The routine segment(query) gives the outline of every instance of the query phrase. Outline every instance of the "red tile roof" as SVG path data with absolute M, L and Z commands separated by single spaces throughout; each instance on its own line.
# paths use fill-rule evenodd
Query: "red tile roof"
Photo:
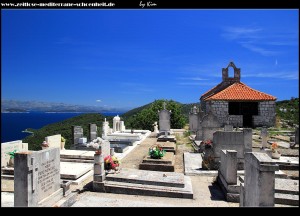
M 221 100 L 240 101 L 272 101 L 277 99 L 277 98 L 273 96 L 253 89 L 241 82 L 236 82 L 231 85 L 203 99 L 206 101 L 211 100 Z M 217 87 L 218 86 L 214 87 L 214 88 L 202 95 L 202 97 L 209 92 Z

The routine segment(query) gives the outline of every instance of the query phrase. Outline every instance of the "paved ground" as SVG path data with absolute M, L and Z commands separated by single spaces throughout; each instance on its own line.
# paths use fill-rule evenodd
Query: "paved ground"
M 77 193 L 77 200 L 73 206 L 74 207 L 238 207 L 239 203 L 234 203 L 226 202 L 219 186 L 214 183 L 216 177 L 200 176 L 191 176 L 194 195 L 194 199 L 188 199 L 172 198 L 134 195 L 117 194 L 107 193 L 92 192 L 92 182 L 93 178 L 92 176 L 79 185 L 72 185 L 71 189 L 73 193 Z M 156 143 L 156 138 L 146 138 L 141 144 L 137 146 L 127 155 L 121 160 L 121 167 L 134 169 L 138 169 L 139 162 L 140 164 L 143 158 L 148 154 L 148 150 L 150 146 Z M 183 173 L 183 152 L 187 151 L 192 152 L 191 145 L 182 143 L 188 143 L 183 137 L 177 144 L 177 152 L 175 162 L 175 172 Z M 1 207 L 13 207 L 13 193 L 1 192 Z M 277 206 L 284 206 L 282 205 L 274 205 Z
M 234 203 L 226 202 L 219 186 L 214 183 L 214 177 L 198 176 L 191 176 L 194 195 L 194 199 L 185 199 L 161 197 L 145 196 L 133 195 L 117 194 L 93 192 L 91 183 L 87 184 L 78 196 L 78 200 L 72 207 L 221 207 L 238 207 L 239 203 Z M 121 161 L 121 169 L 124 168 L 138 169 L 138 165 L 142 162 L 143 158 L 148 154 L 148 148 L 156 143 L 156 138 L 147 138 L 139 145 L 134 149 L 125 157 Z M 188 141 L 185 138 L 177 136 L 177 141 L 179 137 L 179 142 L 177 142 L 177 149 L 175 161 L 175 172 L 183 173 L 183 152 L 188 151 L 192 151 L 191 146 L 182 143 Z
M 79 193 L 77 202 L 71 207 L 237 207 L 240 205 L 237 203 L 226 202 L 219 186 L 213 183 L 214 181 L 214 177 L 191 176 L 192 184 L 193 185 L 194 199 L 169 198 L 165 197 L 142 196 L 136 195 L 115 194 L 109 193 L 90 192 L 91 184 L 86 186 L 86 191 L 82 193 Z

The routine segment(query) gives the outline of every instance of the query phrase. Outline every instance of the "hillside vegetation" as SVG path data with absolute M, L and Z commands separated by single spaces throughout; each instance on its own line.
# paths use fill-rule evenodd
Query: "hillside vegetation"
M 172 100 L 155 100 L 155 101 L 142 107 L 137 108 L 126 113 L 122 115 L 121 116 L 125 122 L 126 127 L 129 128 L 149 130 L 153 131 L 153 123 L 159 121 L 158 111 L 163 109 L 163 103 L 166 102 L 166 109 L 172 111 L 171 114 L 171 121 L 170 119 L 171 128 L 177 129 L 178 128 L 183 128 L 186 123 L 187 123 L 187 119 L 182 113 L 182 104 Z
M 84 131 L 84 137 L 88 137 L 88 127 L 89 123 L 93 123 L 97 124 L 98 128 L 98 136 L 101 136 L 102 123 L 104 120 L 104 116 L 100 114 L 83 114 L 78 116 L 59 122 L 47 125 L 37 130 L 28 128 L 30 129 L 27 130 L 34 132 L 32 135 L 30 135 L 23 139 L 23 142 L 28 143 L 30 151 L 31 150 L 39 150 L 41 149 L 40 145 L 45 139 L 45 137 L 53 135 L 60 134 L 65 138 L 66 138 L 66 144 L 64 148 L 69 149 L 72 143 L 72 126 L 82 126 Z
M 298 125 L 299 127 L 299 98 L 292 98 L 289 100 L 285 100 L 276 102 L 276 113 L 279 124 L 278 127 L 294 127 Z
M 141 129 L 145 129 L 153 131 L 153 124 L 155 121 L 159 122 L 158 111 L 163 109 L 163 102 L 166 102 L 166 109 L 171 110 L 171 128 L 183 128 L 188 121 L 188 114 L 194 105 L 199 106 L 199 103 L 182 104 L 172 100 L 156 100 L 153 102 L 129 111 L 121 115 L 121 120 L 125 121 L 126 128 Z M 88 138 L 88 127 L 89 123 L 95 123 L 98 127 L 98 136 L 101 136 L 102 132 L 102 123 L 105 117 L 112 129 L 112 121 L 113 117 L 111 116 L 106 117 L 100 114 L 92 113 L 94 114 L 84 114 L 59 122 L 47 125 L 37 130 L 28 128 L 28 130 L 35 133 L 26 137 L 23 142 L 29 143 L 29 150 L 39 150 L 41 149 L 40 145 L 44 140 L 46 136 L 60 134 L 67 139 L 66 142 L 66 148 L 68 149 L 72 143 L 71 126 L 82 126 L 84 130 L 84 136 Z M 280 101 L 276 102 L 276 110 L 277 118 L 280 123 L 278 127 L 294 127 L 299 124 L 299 98 L 293 98 L 289 100 Z

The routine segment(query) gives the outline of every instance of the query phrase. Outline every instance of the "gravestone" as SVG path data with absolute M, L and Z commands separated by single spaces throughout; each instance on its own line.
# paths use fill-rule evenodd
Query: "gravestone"
M 110 132 L 109 123 L 110 122 L 106 121 L 106 117 L 105 120 L 102 124 L 103 124 L 102 127 L 102 138 L 103 138 L 109 134 Z
M 82 138 L 83 138 L 83 128 L 80 126 L 72 126 L 72 135 L 73 135 L 72 137 L 73 141 L 73 145 L 75 145 L 79 144 L 79 139 Z
M 153 127 L 154 125 L 154 131 L 152 132 L 156 133 L 159 133 L 158 126 L 157 122 L 154 122 Z
M 250 128 L 245 128 L 243 129 L 244 141 L 244 152 L 252 152 L 252 129 Z
M 110 142 L 106 140 L 103 140 L 100 144 L 102 152 L 103 157 L 105 157 L 109 155 L 110 155 L 110 148 L 111 150 L 110 146 Z
M 208 113 L 208 114 L 204 116 L 201 123 L 202 133 L 202 140 L 212 140 L 213 138 L 213 133 L 221 129 L 221 123 L 219 122 L 217 117 L 211 112 Z
M 162 132 L 166 131 L 169 132 L 170 130 L 170 119 L 171 111 L 169 111 L 165 109 L 160 111 L 159 112 L 159 131 Z
M 54 204 L 62 198 L 63 194 L 63 189 L 61 188 L 60 177 L 60 148 L 49 148 L 49 149 L 38 151 L 20 152 L 15 154 L 14 186 L 14 207 L 27 207 L 50 206 Z
M 189 114 L 189 130 L 195 133 L 196 133 L 196 132 L 198 128 L 199 116 L 197 111 L 197 107 L 195 105 L 191 110 L 191 112 Z
M 242 131 L 234 131 L 230 132 L 226 131 L 216 131 L 213 135 L 213 150 L 214 154 L 215 162 L 219 162 L 220 161 L 221 151 L 223 149 L 229 150 L 233 150 L 237 151 L 238 165 L 238 169 L 243 169 L 244 157 L 244 153 L 247 152 L 252 152 L 252 129 L 246 128 Z
M 236 184 L 237 182 L 237 151 L 233 150 L 221 150 L 221 165 L 219 170 L 220 174 L 224 177 L 224 179 L 227 183 L 228 184 Z
M 5 167 L 9 165 L 10 155 L 9 155 L 6 153 L 13 152 L 15 149 L 16 151 L 17 152 L 24 151 L 28 151 L 28 143 L 22 143 L 22 140 L 17 140 L 9 142 L 1 143 L 1 167 Z
M 125 126 L 124 121 L 120 121 L 120 131 L 123 132 L 125 131 Z
M 97 138 L 97 125 L 95 124 L 89 124 L 89 141 L 91 141 Z
M 224 127 L 224 131 L 233 131 L 233 126 L 231 125 L 225 125 Z
M 203 134 L 202 127 L 200 126 L 198 126 L 196 133 L 195 141 L 199 141 L 203 140 Z M 200 122 L 199 124 L 201 124 Z
M 261 134 L 262 144 L 262 148 L 267 148 L 267 140 L 268 132 L 266 127 L 263 127 L 261 130 Z
M 54 135 L 45 137 L 45 141 L 48 143 L 49 147 L 52 147 L 61 149 L 61 136 L 59 133 L 58 135 Z
M 250 153 L 245 153 L 245 179 L 244 183 L 241 183 L 240 192 L 240 206 L 247 207 L 274 207 L 275 201 L 275 171 L 279 171 L 279 167 L 277 163 L 272 161 L 272 160 L 267 154 L 258 152 L 254 152 Z
M 221 187 L 221 188 L 225 195 L 227 201 L 232 202 L 239 202 L 239 197 L 240 197 L 239 193 L 240 189 L 239 190 L 239 185 L 237 185 L 237 151 L 233 150 L 222 150 L 221 153 L 221 161 L 218 173 L 218 182 Z

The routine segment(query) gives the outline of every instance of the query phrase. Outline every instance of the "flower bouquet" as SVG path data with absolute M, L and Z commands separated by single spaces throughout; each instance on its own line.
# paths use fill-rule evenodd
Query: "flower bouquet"
M 149 152 L 148 152 L 151 158 L 154 159 L 158 159 L 162 158 L 165 154 L 166 153 L 165 150 L 164 151 L 160 145 L 154 145 L 149 148 Z
M 277 150 L 278 146 L 279 145 L 275 142 L 273 142 L 271 146 L 272 154 L 272 158 L 275 159 L 279 159 L 281 155 L 279 151 Z
M 104 166 L 105 170 L 118 170 L 120 165 L 120 162 L 117 157 L 108 155 L 108 157 L 107 155 L 104 159 Z
M 213 144 L 212 140 L 205 140 L 204 142 L 204 146 L 207 150 L 207 148 L 212 148 L 212 144 Z

